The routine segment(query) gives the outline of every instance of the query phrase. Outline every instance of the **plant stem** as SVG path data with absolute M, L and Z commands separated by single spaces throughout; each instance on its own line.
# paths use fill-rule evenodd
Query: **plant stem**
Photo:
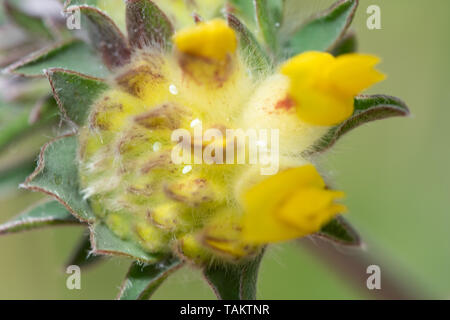
M 423 290 L 419 290 L 418 286 L 404 283 L 399 275 L 393 273 L 387 264 L 370 255 L 366 250 L 359 248 L 350 248 L 340 247 L 328 241 L 317 238 L 311 239 L 306 238 L 297 240 L 300 246 L 306 249 L 325 263 L 334 271 L 346 278 L 360 292 L 365 295 L 370 299 L 389 300 L 427 299 L 427 295 Z M 381 272 L 381 289 L 368 290 L 367 286 L 367 279 L 371 276 L 367 272 L 367 267 L 371 265 L 376 265 L 380 266 Z

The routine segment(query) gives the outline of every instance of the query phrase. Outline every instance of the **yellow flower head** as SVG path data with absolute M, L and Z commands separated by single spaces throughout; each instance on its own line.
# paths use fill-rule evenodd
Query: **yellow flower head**
M 223 20 L 216 19 L 178 30 L 173 37 L 172 52 L 142 48 L 135 52 L 129 64 L 120 69 L 112 81 L 113 85 L 96 100 L 89 116 L 89 124 L 80 129 L 79 168 L 83 191 L 100 219 L 118 236 L 136 243 L 149 252 L 175 252 L 192 261 L 200 263 L 218 259 L 238 260 L 258 254 L 264 244 L 288 240 L 315 233 L 338 213 L 344 212 L 346 207 L 334 201 L 343 197 L 343 193 L 329 190 L 316 170 L 302 154 L 326 133 L 328 128 L 316 124 L 329 125 L 342 121 L 352 113 L 354 95 L 383 77 L 371 68 L 378 60 L 372 56 L 352 55 L 335 58 L 325 53 L 311 52 L 299 55 L 282 66 L 281 73 L 256 77 L 248 71 L 245 58 L 238 49 L 237 33 Z M 258 130 L 279 130 L 279 173 L 261 181 L 260 167 L 248 163 L 228 165 L 212 163 L 175 164 L 170 157 L 176 143 L 171 136 L 177 128 L 193 133 L 201 123 L 202 130 L 213 128 L 225 133 L 227 129 Z M 226 156 L 226 147 L 235 139 L 223 137 L 212 142 L 192 140 L 182 147 L 190 152 L 199 146 L 204 151 L 219 147 Z M 272 147 L 272 141 L 268 142 L 265 147 Z M 243 152 L 250 155 L 248 146 Z
M 335 57 L 328 53 L 311 51 L 301 54 L 285 62 L 281 68 L 281 73 L 287 76 L 290 80 L 289 96 L 294 101 L 299 117 L 306 122 L 317 125 L 329 126 L 338 124 L 351 116 L 353 112 L 354 97 L 360 92 L 385 78 L 383 74 L 373 68 L 380 60 L 376 57 L 371 55 L 355 54 L 347 54 Z

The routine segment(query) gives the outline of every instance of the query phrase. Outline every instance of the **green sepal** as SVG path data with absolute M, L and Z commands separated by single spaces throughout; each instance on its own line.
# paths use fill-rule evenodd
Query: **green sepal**
M 3 72 L 17 74 L 27 77 L 44 77 L 44 70 L 52 68 L 59 68 L 73 71 L 90 76 L 104 78 L 110 74 L 109 70 L 103 64 L 101 59 L 90 46 L 79 40 L 72 40 L 55 46 L 41 50 L 25 58 L 20 60 L 4 69 Z
M 283 46 L 284 54 L 290 57 L 294 56 L 303 52 L 312 50 L 319 51 L 327 51 L 332 49 L 339 41 L 346 32 L 352 21 L 358 5 L 358 0 L 340 0 L 331 7 L 313 18 L 291 34 L 284 37 Z
M 204 268 L 203 273 L 208 283 L 212 288 L 218 299 L 225 300 L 256 300 L 257 282 L 258 271 L 264 252 L 263 252 L 251 260 L 237 264 L 225 263 L 218 263 Z
M 331 51 L 331 53 L 335 56 L 339 56 L 345 54 L 353 53 L 357 51 L 358 47 L 358 43 L 355 32 L 349 31 L 346 35 L 341 38 Z
M 145 263 L 151 263 L 159 261 L 161 258 L 161 254 L 153 254 L 144 250 L 136 243 L 132 241 L 122 239 L 115 234 L 103 223 L 97 223 L 91 227 L 91 242 L 93 247 L 92 250 L 93 254 L 99 255 L 125 256 Z
M 30 190 L 42 192 L 52 196 L 65 205 L 68 210 L 75 216 L 83 221 L 88 222 L 94 220 L 94 215 L 86 199 L 84 199 L 79 189 L 80 185 L 77 164 L 77 152 L 78 144 L 77 137 L 72 135 L 67 135 L 56 139 L 44 145 L 40 154 L 38 164 L 36 169 L 26 180 L 20 187 Z
M 352 246 L 361 246 L 361 239 L 359 235 L 353 227 L 341 216 L 337 216 L 332 220 L 321 228 L 319 232 L 313 235 L 322 238 L 329 240 L 333 242 L 341 245 Z
M 255 12 L 255 8 L 254 1 L 252 0 L 227 0 L 227 5 L 229 13 L 231 13 L 245 21 L 247 26 L 252 25 L 254 25 L 256 21 Z
M 84 234 L 80 239 L 75 249 L 65 265 L 66 267 L 72 265 L 76 265 L 80 267 L 84 267 L 91 266 L 101 261 L 103 257 L 98 255 L 97 256 L 91 253 L 92 249 L 90 238 L 89 234 Z
M 79 9 L 81 13 L 85 18 L 84 22 L 92 45 L 101 55 L 104 65 L 111 69 L 118 68 L 130 62 L 131 50 L 128 44 L 128 41 L 112 19 L 100 10 L 94 7 L 86 6 L 74 6 L 73 9 Z
M 39 17 L 30 16 L 25 12 L 18 6 L 13 4 L 10 0 L 4 0 L 4 3 L 3 3 L 6 15 L 13 23 L 28 33 L 39 37 L 45 39 L 53 39 L 54 35 L 46 24 L 44 20 Z
M 125 7 L 124 0 L 102 0 L 104 1 L 98 0 L 59 0 L 65 2 L 64 7 L 65 12 L 73 14 L 75 7 L 82 6 L 88 6 L 100 9 L 100 10 L 108 15 L 114 22 L 119 28 L 122 32 L 125 31 Z M 110 7 L 109 3 L 113 3 L 111 2 L 115 2 Z
M 110 87 L 101 79 L 86 76 L 75 72 L 62 69 L 50 69 L 46 71 L 46 75 L 49 80 L 54 96 L 57 102 L 63 117 L 71 121 L 79 126 L 83 126 L 86 122 L 88 118 L 90 109 L 95 100 L 106 90 Z
M 338 139 L 351 130 L 366 123 L 387 118 L 400 116 L 404 117 L 409 115 L 409 110 L 404 102 L 397 98 L 385 95 L 360 95 L 355 98 L 354 103 L 354 112 L 352 116 L 339 125 L 332 127 L 311 149 L 304 153 L 305 156 L 311 155 L 316 153 L 325 151 L 334 145 Z
M 282 22 L 283 24 L 283 15 L 285 8 L 285 4 L 286 0 L 267 0 L 267 3 L 268 9 L 272 18 L 272 20 L 276 29 L 280 29 Z
M 16 217 L 1 225 L 0 226 L 0 235 L 20 232 L 49 226 L 60 225 L 76 225 L 81 223 L 60 203 L 53 200 L 38 205 L 22 213 Z
M 268 0 L 254 0 L 255 11 L 256 15 L 256 20 L 260 31 L 268 47 L 275 53 L 278 51 L 277 30 L 275 18 L 273 15 L 273 11 L 271 11 L 269 7 Z
M 135 262 L 132 263 L 124 281 L 121 287 L 117 300 L 148 300 L 170 274 L 180 268 L 184 264 L 178 257 L 169 256 L 150 264 Z
M 245 60 L 252 74 L 258 76 L 262 76 L 266 75 L 273 70 L 273 64 L 271 60 L 267 55 L 265 50 L 261 46 L 250 30 L 235 16 L 230 13 L 226 15 L 229 26 L 235 30 L 239 37 L 240 49 L 245 58 Z
M 159 7 L 150 0 L 126 0 L 126 20 L 129 42 L 133 48 L 143 48 L 148 46 L 152 47 L 161 48 L 170 47 L 171 42 L 171 38 L 174 32 L 174 29 L 169 19 Z

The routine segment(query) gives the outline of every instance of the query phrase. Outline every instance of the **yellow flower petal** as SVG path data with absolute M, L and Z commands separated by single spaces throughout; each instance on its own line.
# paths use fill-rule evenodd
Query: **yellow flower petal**
M 205 239 L 205 243 L 210 249 L 215 250 L 217 254 L 227 255 L 236 258 L 247 256 L 249 253 L 248 251 L 242 243 L 238 243 L 235 241 L 230 241 L 223 239 L 215 239 L 209 238 L 211 239 Z
M 221 212 L 209 221 L 206 225 L 202 235 L 202 243 L 217 254 L 230 258 L 239 258 L 257 253 L 259 248 L 242 240 L 241 231 L 242 229 L 241 224 L 240 213 L 232 209 L 228 209 Z
M 298 116 L 304 121 L 310 124 L 324 126 L 331 126 L 339 124 L 349 118 L 354 113 L 354 97 L 349 95 L 345 96 L 338 94 L 333 90 L 324 90 L 308 87 L 298 90 L 295 96 L 291 93 L 296 103 L 296 108 Z M 297 88 L 301 88 L 299 85 Z M 305 94 L 301 94 L 302 91 Z
M 324 52 L 309 51 L 298 55 L 292 58 L 287 61 L 282 65 L 280 70 L 282 74 L 288 76 L 293 84 L 300 84 L 304 83 L 310 79 L 313 83 L 317 80 L 316 78 L 320 76 L 325 68 L 332 64 L 335 58 L 331 54 Z M 316 76 L 311 78 L 311 75 Z
M 337 213 L 346 211 L 345 206 L 337 204 L 334 206 L 333 201 L 344 196 L 344 192 L 332 191 L 315 188 L 304 188 L 299 190 L 287 200 L 284 204 L 276 213 L 277 217 L 289 225 L 301 230 L 306 234 L 310 234 L 317 231 Z
M 327 77 L 328 76 L 329 81 L 333 83 L 341 90 L 347 94 L 353 96 L 368 88 L 374 84 L 385 79 L 385 75 L 374 69 L 374 66 L 378 64 L 380 60 L 378 57 L 370 55 L 358 54 L 347 54 L 338 57 L 333 64 L 329 68 Z
M 179 247 L 178 249 L 181 255 L 182 255 L 193 262 L 201 263 L 201 262 L 206 260 L 206 259 L 210 258 L 210 254 L 204 247 L 202 243 L 198 240 L 196 235 L 187 234 L 180 239 Z
M 179 51 L 190 55 L 217 60 L 224 60 L 228 54 L 231 54 L 235 52 L 237 47 L 237 40 L 235 32 L 227 24 L 223 19 L 214 19 L 182 30 L 174 35 L 173 40 Z
M 345 211 L 345 206 L 333 203 L 335 199 L 343 197 L 343 193 L 325 190 L 325 184 L 313 165 L 306 165 L 301 167 L 289 169 L 267 179 L 250 189 L 243 197 L 243 201 L 245 213 L 242 220 L 242 236 L 245 241 L 259 244 L 289 240 L 300 237 L 319 231 L 320 227 L 338 213 Z
M 281 67 L 280 72 L 290 79 L 289 95 L 296 105 L 298 115 L 304 121 L 314 125 L 331 126 L 342 122 L 352 115 L 354 108 L 354 97 L 363 90 L 384 79 L 384 75 L 373 68 L 380 61 L 377 57 L 368 55 L 354 54 L 343 55 L 336 58 L 329 53 L 312 51 L 303 53 L 289 60 Z

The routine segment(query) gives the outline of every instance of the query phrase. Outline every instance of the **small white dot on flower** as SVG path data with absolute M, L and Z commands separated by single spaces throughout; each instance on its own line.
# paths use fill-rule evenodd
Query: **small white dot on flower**
M 169 90 L 171 94 L 176 95 L 178 94 L 178 90 L 176 86 L 173 84 L 172 84 L 169 86 Z
M 186 166 L 185 166 L 182 171 L 183 174 L 187 174 L 188 173 L 192 170 L 192 166 L 190 165 Z
M 152 147 L 153 151 L 156 152 L 160 150 L 162 146 L 163 145 L 159 142 L 155 142 Z
M 194 119 L 190 124 L 191 128 L 193 128 L 198 125 L 202 123 L 201 122 L 199 119 Z
M 257 142 L 256 140 L 256 145 L 262 147 L 267 147 L 267 142 L 262 140 L 258 140 Z

